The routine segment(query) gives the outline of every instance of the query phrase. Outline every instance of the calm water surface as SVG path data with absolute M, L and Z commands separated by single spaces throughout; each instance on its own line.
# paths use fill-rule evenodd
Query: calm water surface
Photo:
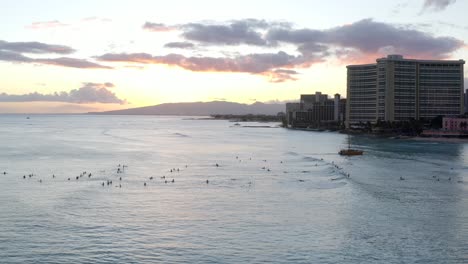
M 336 133 L 319 133 L 287 130 L 280 128 L 251 128 L 235 126 L 226 121 L 193 120 L 176 117 L 35 115 L 28 119 L 21 115 L 2 115 L 0 119 L 0 173 L 0 196 L 0 263 L 332 263 L 468 263 L 468 145 L 460 143 L 442 143 L 362 137 L 351 137 L 352 144 L 366 151 L 364 156 L 347 158 L 336 155 L 338 150 L 347 145 L 347 136 Z M 123 173 L 117 173 L 118 164 L 128 165 Z M 101 184 L 112 179 L 112 186 Z M 78 177 L 86 170 L 87 176 Z M 252 123 L 241 125 L 265 125 Z

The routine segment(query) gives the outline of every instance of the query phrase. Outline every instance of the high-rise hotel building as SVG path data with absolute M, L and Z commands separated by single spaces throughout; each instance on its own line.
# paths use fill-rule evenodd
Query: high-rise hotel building
M 439 115 L 448 116 L 463 114 L 464 110 L 464 60 L 425 60 L 405 59 L 400 55 L 390 55 L 385 58 L 377 59 L 375 64 L 353 65 L 347 66 L 347 125 L 366 121 L 374 123 L 378 120 L 387 121 L 403 121 L 411 119 L 421 120 L 422 119 L 429 120 Z

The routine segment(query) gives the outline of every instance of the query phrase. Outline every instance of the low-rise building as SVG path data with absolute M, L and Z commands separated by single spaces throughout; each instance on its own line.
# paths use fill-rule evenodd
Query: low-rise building
M 300 103 L 286 103 L 286 121 L 288 125 L 291 125 L 295 119 L 296 117 L 296 112 L 300 111 L 301 110 L 300 105 Z
M 445 131 L 461 131 L 468 132 L 468 118 L 448 117 L 444 117 L 442 120 L 442 129 Z
M 314 94 L 304 94 L 300 96 L 300 103 L 290 103 L 286 104 L 286 114 L 288 126 L 297 127 L 319 127 L 327 124 L 334 123 L 339 124 L 343 123 L 345 116 L 346 99 L 341 99 L 339 94 L 335 94 L 334 98 L 329 98 L 327 94 L 323 94 L 319 91 Z

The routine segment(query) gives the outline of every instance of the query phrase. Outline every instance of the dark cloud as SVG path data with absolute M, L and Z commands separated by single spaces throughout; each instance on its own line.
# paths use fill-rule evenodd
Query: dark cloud
M 307 57 L 312 55 L 313 59 L 318 56 L 324 58 L 332 54 L 330 50 L 338 48 L 345 49 L 354 49 L 360 53 L 375 56 L 386 56 L 385 52 L 392 51 L 406 56 L 426 58 L 446 58 L 463 46 L 464 42 L 456 38 L 443 36 L 438 37 L 416 28 L 412 25 L 397 25 L 379 22 L 369 19 L 364 19 L 351 24 L 323 30 L 311 29 L 294 29 L 290 23 L 284 22 L 272 22 L 254 19 L 232 20 L 226 23 L 192 23 L 175 26 L 182 31 L 181 37 L 188 41 L 196 42 L 206 45 L 249 45 L 265 47 L 275 47 L 285 43 L 295 45 L 298 52 Z M 436 6 L 443 7 L 455 2 L 447 0 L 445 1 L 426 1 L 428 6 Z M 181 44 L 186 42 L 167 43 L 167 47 L 174 47 L 185 48 L 191 44 Z M 147 22 L 144 27 L 169 27 L 165 25 Z
M 125 53 L 117 54 L 107 54 L 97 57 L 98 60 L 112 62 L 131 62 L 147 64 L 163 64 L 171 66 L 177 66 L 191 71 L 206 72 L 210 71 L 217 72 L 243 72 L 268 76 L 275 81 L 283 81 L 289 79 L 293 79 L 290 75 L 298 73 L 292 70 L 284 70 L 279 68 L 286 67 L 301 67 L 301 65 L 311 63 L 311 61 L 306 60 L 301 56 L 295 56 L 287 54 L 286 52 L 281 51 L 276 53 L 265 53 L 242 55 L 231 57 L 188 57 L 178 54 L 170 54 L 162 56 L 155 56 L 145 53 L 137 53 L 129 54 Z
M 394 51 L 398 53 L 415 57 L 419 57 L 446 58 L 454 51 L 460 48 L 464 45 L 463 41 L 450 37 L 435 37 L 427 33 L 421 31 L 395 27 L 394 25 L 374 21 L 370 19 L 365 19 L 352 24 L 335 28 L 326 32 L 326 37 L 324 42 L 341 46 L 354 48 L 365 53 L 379 53 L 380 49 L 390 48 Z
M 380 56 L 384 56 L 390 53 L 396 53 L 415 58 L 440 59 L 449 57 L 452 53 L 465 45 L 463 41 L 450 37 L 437 37 L 419 30 L 374 21 L 370 19 L 365 19 L 354 23 L 325 30 L 303 29 L 294 29 L 286 27 L 276 27 L 268 29 L 263 35 L 253 30 L 258 28 L 265 29 L 272 25 L 260 20 L 244 22 L 237 21 L 225 26 L 214 25 L 191 24 L 183 36 L 197 42 L 215 43 L 232 45 L 245 44 L 273 46 L 287 44 L 295 46 L 300 55 L 290 55 L 282 51 L 275 53 L 261 53 L 220 57 L 200 56 L 187 57 L 179 54 L 171 54 L 156 56 L 146 53 L 119 54 L 109 53 L 96 58 L 101 61 L 130 62 L 148 64 L 164 64 L 174 66 L 178 66 L 191 71 L 243 72 L 268 76 L 272 82 L 290 80 L 295 80 L 293 72 L 277 71 L 281 68 L 291 69 L 308 67 L 315 63 L 322 62 L 331 56 L 335 57 L 343 61 L 356 63 L 363 62 L 371 62 Z M 181 44 L 173 44 L 173 46 L 184 46 Z
M 193 71 L 209 71 L 232 72 L 237 72 L 260 73 L 279 67 L 287 66 L 295 64 L 298 58 L 281 51 L 277 53 L 252 54 L 239 56 L 232 58 L 208 57 L 188 57 L 178 54 L 170 54 L 162 56 L 152 56 L 151 54 L 143 53 L 133 53 L 129 54 L 125 53 L 117 54 L 107 54 L 97 57 L 97 59 L 102 61 L 125 62 L 132 62 L 148 64 L 164 64 L 174 66 L 179 66 L 185 69 Z
M 315 42 L 305 42 L 307 43 L 298 44 L 297 49 L 300 53 L 306 56 L 317 54 L 321 54 L 321 57 L 325 57 L 329 55 L 329 49 L 326 45 L 314 43 Z
M 109 53 L 96 57 L 99 61 L 118 62 L 125 62 L 145 64 L 163 64 L 180 67 L 192 71 L 242 72 L 267 76 L 274 82 L 289 80 L 295 80 L 295 68 L 304 68 L 316 63 L 323 62 L 330 58 L 335 58 L 348 63 L 375 62 L 376 58 L 392 53 L 398 53 L 410 58 L 435 59 L 449 58 L 453 52 L 465 46 L 463 41 L 452 37 L 436 36 L 416 28 L 412 25 L 397 25 L 379 22 L 369 19 L 364 19 L 351 24 L 321 30 L 305 28 L 296 30 L 289 22 L 272 22 L 254 19 L 234 20 L 223 23 L 204 22 L 170 26 L 163 24 L 146 22 L 143 28 L 154 31 L 164 31 L 169 28 L 179 30 L 184 41 L 167 43 L 164 47 L 177 48 L 195 48 L 197 43 L 203 46 L 212 45 L 225 46 L 250 45 L 269 49 L 286 46 L 296 47 L 297 55 L 290 55 L 283 51 L 266 53 L 242 54 L 235 54 L 223 53 L 222 57 L 200 56 L 186 56 L 179 54 L 153 55 L 146 53 Z
M 53 53 L 60 54 L 70 54 L 76 51 L 70 47 L 62 45 L 57 45 L 49 44 L 38 42 L 9 42 L 0 40 L 0 51 L 7 51 L 21 53 L 47 54 Z
M 300 29 L 296 30 L 294 29 L 276 28 L 268 31 L 266 35 L 267 40 L 273 43 L 280 42 L 285 42 L 297 44 L 310 43 L 315 43 L 323 41 L 325 37 L 325 33 L 319 30 L 309 29 Z
M 457 1 L 455 0 L 425 0 L 424 3 L 423 7 L 423 11 L 429 10 L 434 11 L 442 11 L 448 7 L 450 5 L 455 3 Z
M 193 48 L 195 45 L 193 43 L 189 42 L 172 42 L 165 44 L 164 47 L 169 48 L 175 48 L 186 49 Z
M 186 40 L 199 42 L 208 45 L 238 45 L 245 44 L 250 45 L 265 46 L 269 45 L 263 37 L 262 31 L 273 28 L 291 28 L 292 24 L 288 22 L 269 21 L 256 19 L 244 19 L 240 20 L 233 20 L 223 23 L 211 22 L 195 23 L 191 23 L 169 26 L 162 23 L 155 23 L 147 22 L 143 25 L 143 29 L 156 32 L 162 32 L 172 30 L 178 30 L 182 32 L 181 35 Z
M 128 62 L 141 63 L 145 64 L 154 63 L 155 61 L 152 55 L 147 53 L 106 53 L 106 54 L 99 56 L 95 57 L 96 59 L 101 61 L 116 62 Z
M 61 58 L 43 59 L 34 59 L 33 62 L 37 63 L 53 65 L 67 67 L 77 68 L 88 69 L 92 68 L 97 69 L 112 69 L 112 67 L 107 66 L 88 61 L 89 60 L 64 57 L 59 57 Z
M 184 31 L 182 35 L 185 39 L 213 45 L 236 45 L 245 44 L 261 46 L 267 45 L 267 42 L 262 38 L 262 34 L 255 30 L 258 26 L 258 22 L 252 23 L 238 21 L 225 25 L 209 25 L 198 23 L 191 23 L 183 26 Z
M 34 59 L 24 56 L 18 53 L 13 52 L 5 51 L 0 50 L 0 61 L 19 62 L 33 62 Z
M 143 25 L 143 29 L 148 31 L 155 32 L 164 32 L 171 31 L 176 29 L 176 27 L 172 26 L 168 26 L 162 23 L 155 23 L 147 22 Z
M 329 47 L 353 48 L 365 54 L 380 55 L 386 51 L 390 50 L 394 52 L 413 57 L 447 58 L 452 52 L 464 46 L 463 41 L 450 37 L 436 37 L 432 35 L 418 30 L 398 27 L 393 25 L 380 22 L 376 22 L 371 19 L 365 19 L 352 24 L 321 31 L 308 29 L 295 30 L 281 29 L 276 29 L 270 30 L 267 35 L 268 40 L 272 42 L 281 42 L 294 44 L 298 46 L 298 51 L 305 55 L 311 52 L 318 52 L 326 56 Z
M 261 19 L 256 19 L 249 18 L 245 19 L 239 20 L 234 20 L 230 21 L 231 26 L 237 27 L 235 26 L 241 26 L 245 28 L 258 29 L 267 29 L 275 25 L 285 25 L 289 26 L 290 24 L 287 23 L 269 22 L 265 20 Z
M 298 79 L 293 76 L 299 74 L 298 72 L 294 70 L 281 69 L 277 69 L 266 73 L 267 77 L 268 75 L 270 79 L 270 82 L 274 82 L 277 83 L 287 81 L 289 80 L 294 81 Z
M 297 71 L 293 70 L 282 69 L 278 69 L 273 72 L 280 73 L 293 75 L 296 74 L 300 74 Z
M 66 54 L 73 53 L 75 50 L 69 47 L 60 45 L 54 45 L 37 42 L 9 42 L 0 40 L 0 61 L 16 62 L 23 63 L 32 63 L 53 65 L 66 67 L 81 68 L 92 68 L 111 69 L 111 67 L 102 65 L 83 59 L 79 59 L 67 57 L 51 58 L 34 58 L 23 55 L 23 53 L 38 54 L 48 54 L 52 53 L 59 54 Z
M 95 103 L 127 104 L 126 100 L 119 99 L 115 94 L 106 88 L 114 86 L 110 83 L 85 83 L 80 89 L 74 89 L 69 92 L 61 91 L 63 92 L 56 92 L 52 94 L 44 94 L 36 92 L 22 95 L 15 95 L 3 93 L 0 93 L 0 102 L 64 102 L 80 104 Z
M 86 83 L 84 86 L 78 89 L 71 90 L 69 93 L 69 102 L 78 103 L 110 103 L 127 104 L 126 100 L 119 99 L 115 94 L 107 89 L 109 84 L 107 83 L 101 84 L 91 83 Z

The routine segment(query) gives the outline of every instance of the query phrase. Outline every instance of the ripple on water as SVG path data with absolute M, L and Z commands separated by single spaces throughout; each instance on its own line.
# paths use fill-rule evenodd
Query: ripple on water
M 366 156 L 350 158 L 341 157 L 335 154 L 348 141 L 347 136 L 336 133 L 298 133 L 284 129 L 262 130 L 229 129 L 230 122 L 132 116 L 38 116 L 34 117 L 34 131 L 15 116 L 0 116 L 2 127 L 0 169 L 9 173 L 0 177 L 0 260 L 4 263 L 307 263 L 465 263 L 468 240 L 468 182 L 465 175 L 467 150 L 463 144 L 428 144 L 362 137 L 350 137 L 352 144 L 366 149 Z M 94 177 L 68 181 L 84 170 L 92 172 Z M 130 164 L 123 174 L 116 174 L 117 164 Z M 113 180 L 114 186 L 100 186 L 106 180 Z M 169 168 L 182 168 L 178 173 L 170 173 Z M 31 179 L 22 179 L 22 175 L 37 174 Z M 176 182 L 165 184 L 162 175 Z M 434 181 L 431 175 L 438 175 L 441 181 Z M 122 184 L 122 188 L 115 188 L 115 182 Z M 404 182 L 398 179 L 401 173 L 405 178 Z M 52 172 L 58 177 L 51 180 Z

